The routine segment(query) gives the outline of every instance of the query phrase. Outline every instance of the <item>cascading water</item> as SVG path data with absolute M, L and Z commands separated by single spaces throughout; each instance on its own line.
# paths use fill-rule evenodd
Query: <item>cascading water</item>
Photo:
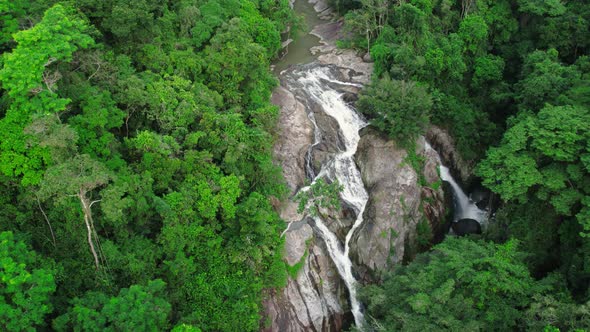
M 315 179 L 316 175 L 312 165 L 312 154 L 313 150 L 321 141 L 321 132 L 318 126 L 313 113 L 309 111 L 308 116 L 314 127 L 314 142 L 309 148 L 306 155 L 306 163 L 305 168 L 307 176 L 311 178 Z
M 439 166 L 441 179 L 449 183 L 453 190 L 455 205 L 455 221 L 462 219 L 472 219 L 477 221 L 481 224 L 485 223 L 487 219 L 487 211 L 481 209 L 471 200 L 467 196 L 451 175 L 449 169 L 442 165 Z
M 483 225 L 487 222 L 488 212 L 479 208 L 465 193 L 462 189 L 456 182 L 452 176 L 449 169 L 443 165 L 437 154 L 436 154 L 438 160 L 441 180 L 448 182 L 453 190 L 453 194 L 455 206 L 455 210 L 454 223 L 461 219 L 472 219 Z M 433 148 L 425 140 L 425 150 L 433 150 Z
M 330 256 L 349 291 L 352 311 L 357 328 L 361 329 L 366 325 L 357 296 L 357 282 L 352 271 L 352 263 L 349 257 L 350 242 L 354 233 L 363 222 L 363 213 L 368 200 L 368 194 L 362 181 L 360 173 L 353 160 L 360 138 L 359 131 L 368 124 L 342 99 L 341 94 L 329 85 L 355 85 L 355 84 L 339 81 L 333 77 L 332 67 L 312 65 L 302 67 L 289 73 L 285 73 L 290 90 L 299 90 L 315 103 L 320 106 L 323 111 L 337 122 L 340 129 L 340 134 L 344 144 L 344 149 L 324 162 L 319 173 L 313 179 L 314 183 L 317 179 L 324 177 L 332 180 L 336 180 L 344 187 L 339 197 L 355 210 L 357 217 L 352 227 L 346 235 L 344 247 L 336 236 L 325 224 L 321 217 L 317 216 L 313 217 L 316 228 L 325 242 Z M 313 174 L 310 159 L 311 153 L 308 153 L 307 167 L 309 175 Z M 322 136 L 316 133 L 316 139 L 311 149 L 318 144 Z M 315 123 L 312 112 L 309 117 L 314 123 L 316 131 L 321 129 Z M 309 190 L 308 186 L 300 190 L 302 191 Z

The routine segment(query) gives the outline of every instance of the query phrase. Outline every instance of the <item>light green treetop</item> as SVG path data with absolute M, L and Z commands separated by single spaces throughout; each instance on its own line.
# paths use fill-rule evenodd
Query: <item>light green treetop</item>
M 0 169 L 6 176 L 21 177 L 22 185 L 35 184 L 40 181 L 43 167 L 51 162 L 51 157 L 47 149 L 38 146 L 22 131 L 32 120 L 31 116 L 42 116 L 64 110 L 70 100 L 57 96 L 57 82 L 62 75 L 51 65 L 59 61 L 71 61 L 74 51 L 91 46 L 94 42 L 85 32 L 88 26 L 80 19 L 72 17 L 62 5 L 56 5 L 47 10 L 41 22 L 30 29 L 15 33 L 14 38 L 18 45 L 12 52 L 3 54 L 4 67 L 0 70 L 0 82 L 9 97 L 10 103 L 4 118 L 0 119 Z
M 4 331 L 34 331 L 35 327 L 43 323 L 44 316 L 53 310 L 49 300 L 50 295 L 55 291 L 56 287 L 52 271 L 44 269 L 33 269 L 32 265 L 38 260 L 36 254 L 28 249 L 24 243 L 16 240 L 11 232 L 0 232 L 0 329 Z

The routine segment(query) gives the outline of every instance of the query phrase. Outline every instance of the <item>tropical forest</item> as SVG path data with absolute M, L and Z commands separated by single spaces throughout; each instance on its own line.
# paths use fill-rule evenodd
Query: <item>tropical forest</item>
M 383 331 L 590 331 L 590 1 L 579 0 L 0 0 L 0 331 L 262 331 L 266 332 L 329 331 L 374 332 Z

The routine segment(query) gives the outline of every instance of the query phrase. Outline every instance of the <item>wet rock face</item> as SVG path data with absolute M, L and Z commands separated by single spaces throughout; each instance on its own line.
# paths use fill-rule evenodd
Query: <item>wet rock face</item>
M 421 190 L 421 196 L 424 216 L 429 223 L 434 235 L 434 243 L 441 242 L 448 230 L 445 213 L 446 211 L 446 199 L 439 173 L 440 157 L 438 152 L 434 149 L 425 147 L 425 138 L 420 138 L 417 143 L 418 149 L 417 153 L 424 158 L 423 176 L 427 186 L 423 186 Z
M 267 321 L 263 331 L 342 331 L 344 319 L 344 311 L 340 303 L 346 302 L 346 291 L 335 268 L 320 239 L 315 238 L 311 227 L 307 223 L 299 224 L 294 229 L 286 234 L 288 244 L 286 258 L 289 264 L 293 265 L 303 259 L 303 265 L 295 279 L 289 278 L 287 286 L 279 293 L 275 293 L 264 301 L 265 316 Z M 298 246 L 294 244 L 304 244 Z
M 406 249 L 415 246 L 417 224 L 422 220 L 427 220 L 435 231 L 444 221 L 444 195 L 441 188 L 420 187 L 419 176 L 406 160 L 407 152 L 392 141 L 372 129 L 366 129 L 363 133 L 355 158 L 370 196 L 364 215 L 364 223 L 355 235 L 356 239 L 351 247 L 352 258 L 356 265 L 360 279 L 366 283 L 378 281 L 381 274 L 401 262 L 407 254 Z M 424 169 L 421 171 L 426 183 L 436 183 L 439 179 L 435 168 L 438 164 L 435 150 L 425 151 L 422 138 L 417 145 L 418 151 L 425 159 Z
M 302 266 L 295 278 L 289 277 L 287 286 L 279 292 L 273 292 L 264 300 L 264 321 L 262 329 L 266 331 L 341 331 L 345 320 L 345 310 L 342 305 L 347 303 L 347 291 L 325 247 L 323 240 L 316 235 L 303 215 L 297 213 L 297 203 L 291 199 L 282 203 L 279 209 L 280 217 L 291 225 L 285 235 L 285 262 L 292 266 L 302 262 Z M 305 158 L 309 147 L 314 142 L 314 126 L 307 114 L 307 109 L 314 106 L 312 102 L 305 100 L 299 101 L 293 93 L 280 86 L 273 93 L 272 102 L 280 107 L 279 127 L 279 136 L 274 148 L 274 158 L 281 166 L 292 197 L 305 183 Z M 339 148 L 339 133 L 333 119 L 325 117 L 319 120 L 322 125 L 333 128 L 330 134 L 332 143 L 325 145 L 316 158 L 321 158 L 321 154 L 336 153 Z M 326 212 L 334 221 L 332 227 L 343 228 L 350 227 L 351 222 L 346 216 L 351 214 L 345 209 L 338 214 L 332 210 Z M 319 109 L 318 114 L 324 114 Z
M 412 240 L 416 225 L 422 216 L 419 211 L 420 197 L 420 190 L 417 185 L 418 176 L 409 164 L 403 162 L 407 155 L 405 150 L 399 147 L 392 141 L 385 138 L 372 129 L 367 129 L 362 135 L 355 159 L 370 197 L 364 213 L 364 222 L 355 235 L 356 239 L 351 247 L 352 259 L 356 264 L 360 279 L 366 282 L 374 281 L 379 273 L 386 270 L 403 259 L 406 242 Z
M 347 234 L 353 225 L 356 218 L 356 213 L 352 207 L 341 201 L 341 208 L 338 212 L 331 209 L 320 209 L 320 213 L 325 224 L 332 233 L 334 233 L 341 243 L 345 243 L 345 239 Z
M 272 98 L 272 102 L 280 107 L 280 113 L 278 127 L 280 128 L 279 133 L 279 137 L 274 147 L 274 153 L 275 161 L 279 163 L 283 169 L 283 174 L 292 193 L 293 193 L 305 183 L 305 155 L 307 151 L 307 147 L 313 143 L 313 125 L 307 115 L 304 105 L 296 99 L 294 94 L 282 87 L 278 87 L 273 93 Z
M 466 183 L 472 173 L 473 166 L 466 163 L 461 157 L 455 147 L 456 147 L 454 140 L 447 131 L 433 125 L 426 134 L 426 139 L 435 149 L 441 153 L 440 157 L 443 164 L 451 169 L 455 175 L 458 175 L 461 182 Z
M 321 108 L 314 104 L 310 107 L 313 111 L 316 123 L 318 127 L 322 128 L 322 134 L 321 142 L 311 151 L 312 164 L 315 174 L 319 172 L 323 163 L 333 155 L 343 150 L 345 145 L 341 137 L 337 121 L 331 117 L 325 114 Z

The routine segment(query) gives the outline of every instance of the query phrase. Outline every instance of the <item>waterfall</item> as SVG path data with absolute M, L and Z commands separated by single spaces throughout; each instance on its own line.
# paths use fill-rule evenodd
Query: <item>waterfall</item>
M 488 212 L 479 208 L 465 193 L 452 176 L 449 169 L 443 165 L 437 152 L 436 156 L 439 166 L 441 180 L 448 182 L 453 190 L 453 195 L 455 207 L 454 223 L 461 219 L 467 218 L 475 220 L 483 225 L 487 222 Z M 432 150 L 436 152 L 429 143 L 425 141 L 425 150 L 428 151 Z
M 328 83 L 340 85 L 352 85 L 349 83 L 341 82 L 333 78 L 329 67 L 315 66 L 304 66 L 302 70 L 293 71 L 292 75 L 298 77 L 296 81 L 291 83 L 294 89 L 298 88 L 320 106 L 324 112 L 335 120 L 338 124 L 345 148 L 326 161 L 322 166 L 318 175 L 314 177 L 314 182 L 320 178 L 325 177 L 331 180 L 336 180 L 344 187 L 340 195 L 341 199 L 354 209 L 357 217 L 352 227 L 346 235 L 344 247 L 336 236 L 325 224 L 321 217 L 317 216 L 313 217 L 316 228 L 325 243 L 331 258 L 336 266 L 339 273 L 349 291 L 352 311 L 357 328 L 361 329 L 365 326 L 365 322 L 360 304 L 357 298 L 357 282 L 352 271 L 352 263 L 349 257 L 350 242 L 355 231 L 363 224 L 363 213 L 368 200 L 368 194 L 362 181 L 360 172 L 355 165 L 354 158 L 360 138 L 359 131 L 368 124 L 350 107 L 346 103 L 339 92 L 330 87 Z M 308 152 L 306 163 L 308 174 L 314 174 L 310 170 L 311 149 L 321 141 L 321 135 L 316 134 L 316 140 Z M 313 115 L 310 115 L 316 130 L 320 130 L 313 120 Z M 309 190 L 306 186 L 302 191 Z
M 477 221 L 481 224 L 485 223 L 487 218 L 487 213 L 485 210 L 481 210 L 471 199 L 469 199 L 462 189 L 456 182 L 450 173 L 449 169 L 442 165 L 439 166 L 440 172 L 440 176 L 442 180 L 448 182 L 453 190 L 453 194 L 455 205 L 455 216 L 454 220 L 455 222 L 461 219 L 469 218 Z
M 314 142 L 308 149 L 305 160 L 305 165 L 306 175 L 310 178 L 315 178 L 316 176 L 312 164 L 313 150 L 321 141 L 321 132 L 318 126 L 313 113 L 309 111 L 308 116 L 314 127 Z
M 481 224 L 485 223 L 487 219 L 487 212 L 481 209 L 470 199 L 467 196 L 463 190 L 456 182 L 448 168 L 442 165 L 439 166 L 440 172 L 440 178 L 450 184 L 453 189 L 453 195 L 455 203 L 455 221 L 468 218 L 475 220 Z

